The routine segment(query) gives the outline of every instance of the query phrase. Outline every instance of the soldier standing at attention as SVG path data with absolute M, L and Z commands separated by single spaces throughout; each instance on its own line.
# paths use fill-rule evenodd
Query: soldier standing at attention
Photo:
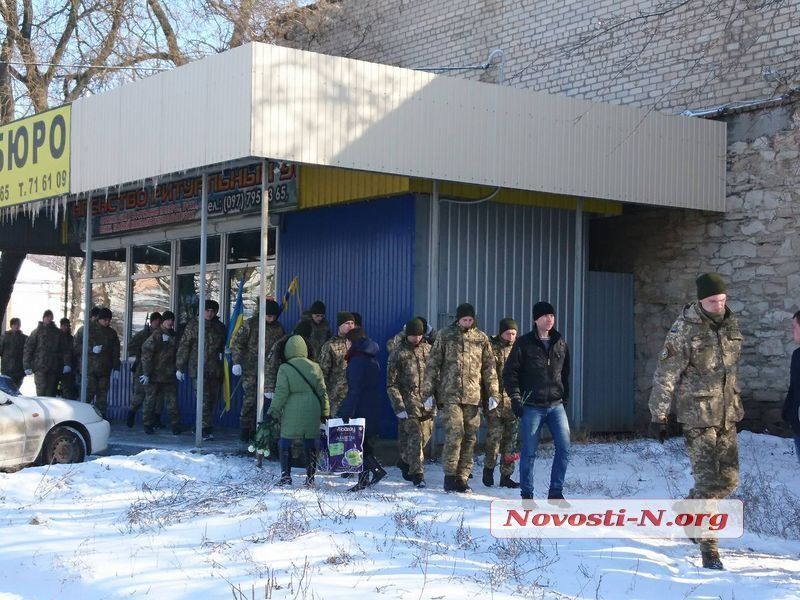
M 331 330 L 326 315 L 326 305 L 320 300 L 316 300 L 311 306 L 308 312 L 303 313 L 301 320 L 308 320 L 311 324 L 312 328 L 312 332 L 308 339 L 311 344 L 309 351 L 309 357 L 313 353 L 314 356 L 319 356 L 323 345 L 331 338 Z
M 347 377 L 346 373 L 347 363 L 345 359 L 349 346 L 346 335 L 351 330 L 355 328 L 355 319 L 351 312 L 338 312 L 337 317 L 338 334 L 323 344 L 319 354 L 318 362 L 323 373 L 330 403 L 330 414 L 336 415 L 341 404 L 347 396 Z
M 60 329 L 54 323 L 52 310 L 46 310 L 43 314 L 42 320 L 26 340 L 24 348 L 23 363 L 25 375 L 34 375 L 37 396 L 55 396 L 59 379 L 67 370 L 70 366 L 68 363 L 71 357 L 69 351 L 65 348 Z
M 678 420 L 682 426 L 695 484 L 687 497 L 693 499 L 721 499 L 726 497 L 738 486 L 739 466 L 736 423 L 742 419 L 744 413 L 737 383 L 737 369 L 742 346 L 742 337 L 736 317 L 726 305 L 727 298 L 725 282 L 717 273 L 700 275 L 696 280 L 698 301 L 686 305 L 668 333 L 654 377 L 649 403 L 652 421 L 660 427 L 659 438 L 662 443 L 666 435 L 666 420 L 671 403 L 674 397 Z M 716 538 L 701 538 L 702 567 L 710 569 L 723 569 Z
M 139 381 L 146 393 L 143 415 L 144 429 L 146 434 L 153 434 L 155 425 L 160 416 L 159 408 L 166 404 L 170 419 L 173 435 L 179 435 L 184 429 L 180 422 L 180 415 L 178 405 L 175 372 L 177 344 L 175 332 L 173 328 L 175 316 L 171 311 L 165 311 L 160 320 L 160 326 L 154 329 L 150 336 L 141 346 L 141 364 Z
M 82 368 L 82 374 L 88 378 L 86 402 L 92 403 L 92 398 L 98 411 L 106 418 L 108 393 L 111 379 L 119 377 L 120 343 L 118 335 L 110 325 L 113 314 L 109 308 L 103 307 L 98 310 L 97 320 L 89 322 L 89 353 L 88 368 Z M 79 356 L 82 350 L 83 326 L 77 332 L 74 338 L 74 353 Z
M 433 407 L 434 398 L 444 427 L 445 437 L 442 459 L 445 476 L 444 490 L 464 493 L 472 491 L 467 482 L 472 470 L 474 452 L 480 420 L 479 407 L 483 390 L 490 401 L 496 401 L 498 394 L 498 382 L 493 353 L 488 336 L 477 328 L 475 322 L 475 310 L 471 304 L 464 303 L 457 307 L 455 323 L 438 332 L 427 362 L 422 397 L 426 398 L 425 407 L 429 409 Z
M 232 359 L 233 365 L 231 371 L 233 375 L 242 376 L 243 398 L 240 416 L 240 440 L 245 441 L 251 440 L 256 428 L 258 364 L 258 337 L 259 331 L 258 312 L 246 320 L 238 332 L 232 346 Z M 267 298 L 266 303 L 264 324 L 265 350 L 265 368 L 269 361 L 269 352 L 273 345 L 286 334 L 278 319 L 280 312 L 280 307 L 277 302 Z
M 144 328 L 135 334 L 128 344 L 128 353 L 129 357 L 134 357 L 134 361 L 131 368 L 133 383 L 133 393 L 130 408 L 127 414 L 126 423 L 127 427 L 132 428 L 134 424 L 137 411 L 143 406 L 146 395 L 145 385 L 141 383 L 142 367 L 141 356 L 142 346 L 152 334 L 152 332 L 159 329 L 162 321 L 162 315 L 157 312 L 152 312 L 149 317 L 149 325 L 145 324 Z M 155 407 L 155 413 L 157 416 L 157 426 L 160 426 L 160 416 L 163 409 L 163 401 Z

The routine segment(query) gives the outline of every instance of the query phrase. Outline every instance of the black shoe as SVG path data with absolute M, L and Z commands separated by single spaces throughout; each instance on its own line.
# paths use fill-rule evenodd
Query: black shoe
M 408 473 L 409 465 L 403 461 L 399 459 L 397 466 L 401 471 L 402 476 L 404 480 L 408 481 L 412 480 Z
M 451 475 L 445 475 L 443 488 L 445 492 L 453 492 L 458 491 L 456 484 L 456 477 Z
M 214 439 L 213 431 L 209 428 L 204 428 L 202 431 L 202 440 L 205 441 L 213 441 Z
M 412 480 L 415 487 L 421 489 L 426 487 L 426 483 L 423 474 L 417 474 L 412 476 Z
M 511 479 L 511 475 L 502 475 L 499 484 L 500 487 L 515 489 L 519 488 L 519 483 Z
M 460 480 L 456 479 L 456 491 L 460 493 L 472 493 L 472 489 L 469 486 L 467 480 Z
M 702 550 L 702 567 L 706 569 L 719 570 L 724 570 L 724 567 L 722 563 L 717 549 L 711 549 L 709 550 Z
M 377 484 L 381 480 L 388 474 L 383 468 L 378 461 L 374 456 L 370 456 L 369 459 L 370 466 L 369 470 L 372 474 L 371 482 L 370 480 L 369 485 L 371 486 Z
M 525 492 L 521 492 L 520 495 L 522 500 L 532 500 L 533 498 L 533 494 L 531 493 Z
M 144 430 L 145 434 L 150 435 L 154 434 L 154 428 L 152 427 L 144 427 Z
M 291 477 L 291 449 L 285 449 L 281 448 L 279 451 L 279 457 L 281 469 L 281 476 L 276 485 L 281 486 L 290 486 L 292 482 Z
M 127 427 L 132 429 L 135 423 L 136 412 L 129 410 L 127 414 L 126 423 Z
M 473 477 L 473 473 L 470 472 L 469 477 L 468 475 L 468 479 L 472 479 Z
M 317 465 L 317 460 L 316 451 L 310 451 L 312 452 L 307 452 L 305 457 L 306 461 L 306 478 L 304 484 L 307 487 L 313 487 L 315 482 L 315 476 Z
M 562 508 L 567 508 L 571 506 L 565 499 L 562 492 L 554 492 L 552 491 L 548 493 L 548 503 L 553 504 Z
M 364 471 L 359 474 L 358 482 L 347 491 L 356 492 L 361 491 L 365 489 L 372 484 L 369 480 L 369 471 Z
M 484 486 L 488 487 L 492 487 L 494 484 L 494 478 L 493 474 L 495 469 L 484 468 L 483 471 L 482 482 Z

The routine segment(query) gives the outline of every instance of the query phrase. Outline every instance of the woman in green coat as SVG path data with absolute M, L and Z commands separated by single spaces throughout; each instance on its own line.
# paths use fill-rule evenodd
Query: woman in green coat
M 294 440 L 303 440 L 307 476 L 306 485 L 313 485 L 316 463 L 316 454 L 319 438 L 319 424 L 329 417 L 329 401 L 322 372 L 318 365 L 307 358 L 308 352 L 306 344 L 301 336 L 295 335 L 287 340 L 284 350 L 286 361 L 278 370 L 274 396 L 266 417 L 280 420 L 279 454 L 281 466 L 281 477 L 278 485 L 291 485 L 291 447 Z

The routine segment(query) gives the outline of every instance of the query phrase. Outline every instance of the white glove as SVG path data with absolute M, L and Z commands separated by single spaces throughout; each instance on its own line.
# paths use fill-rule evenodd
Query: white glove
M 149 377 L 146 375 L 141 375 L 139 378 L 139 382 L 144 385 L 150 384 L 149 383 Z
M 183 372 L 179 370 L 176 371 L 176 376 L 177 380 L 183 382 L 185 378 L 185 376 Z
M 111 374 L 112 380 L 115 380 L 119 379 L 119 370 L 115 370 L 117 369 L 113 370 Z
M 68 365 L 65 365 L 63 368 L 62 372 L 63 374 L 67 374 L 71 373 L 72 368 Z
M 271 400 L 274 398 L 274 392 L 265 392 L 264 396 L 265 396 L 266 399 Z
M 172 337 L 167 334 L 162 334 L 162 341 L 165 342 L 165 343 L 170 341 L 171 338 Z
M 488 410 L 491 411 L 495 410 L 498 406 L 499 404 L 497 400 L 492 396 L 491 395 L 488 399 Z
M 25 369 L 25 371 L 24 371 L 26 376 L 29 376 L 33 374 L 33 371 L 30 369 Z
M 237 376 L 241 376 L 242 374 L 242 369 L 241 365 L 237 364 L 233 364 L 231 371 L 233 375 Z
M 102 345 L 94 345 L 92 349 L 92 353 L 96 354 L 100 354 L 102 351 Z
M 397 418 L 401 420 L 403 420 L 408 419 L 409 415 L 408 415 L 407 411 L 404 410 L 396 414 Z
M 221 361 L 223 360 L 223 353 L 219 353 L 218 356 L 218 360 Z
M 136 362 L 137 358 L 136 356 L 129 356 L 127 360 L 130 364 L 134 364 Z
M 433 396 L 430 396 L 425 400 L 424 405 L 425 409 L 428 411 L 432 410 L 434 405 L 434 400 Z

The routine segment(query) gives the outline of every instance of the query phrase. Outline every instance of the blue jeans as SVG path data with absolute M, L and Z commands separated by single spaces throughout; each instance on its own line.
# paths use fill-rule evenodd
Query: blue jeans
M 549 493 L 561 493 L 569 460 L 570 448 L 570 436 L 569 423 L 563 403 L 552 407 L 544 407 L 524 406 L 524 410 L 520 425 L 519 434 L 522 438 L 522 445 L 520 461 L 520 494 L 533 494 L 533 479 L 535 455 L 539 444 L 542 426 L 546 423 L 552 435 L 555 447 L 555 454 L 552 467 Z

